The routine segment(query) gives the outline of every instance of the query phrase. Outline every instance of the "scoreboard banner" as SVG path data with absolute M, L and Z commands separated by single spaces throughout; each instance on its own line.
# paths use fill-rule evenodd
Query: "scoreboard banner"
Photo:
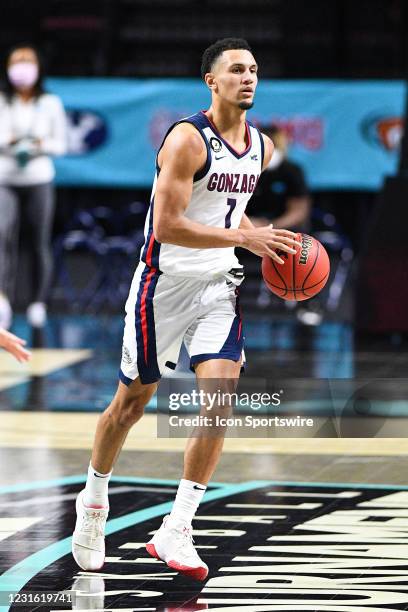
M 401 81 L 281 81 L 264 80 L 259 83 L 254 105 L 247 117 L 260 128 L 277 123 L 286 130 L 290 143 L 289 157 L 303 166 L 310 187 L 315 190 L 338 189 L 379 190 L 386 176 L 396 172 L 403 127 L 405 84 Z M 67 111 L 68 125 L 68 155 L 55 160 L 58 185 L 137 187 L 147 187 L 152 183 L 156 152 L 169 126 L 179 119 L 210 106 L 210 94 L 206 86 L 198 79 L 116 79 L 54 78 L 47 81 L 47 88 L 61 97 Z

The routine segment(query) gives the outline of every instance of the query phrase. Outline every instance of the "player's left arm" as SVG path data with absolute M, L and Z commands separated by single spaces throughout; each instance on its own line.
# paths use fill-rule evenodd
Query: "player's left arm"
M 264 156 L 262 168 L 263 172 L 269 164 L 271 160 L 273 153 L 274 149 L 274 145 L 272 141 L 269 137 L 262 133 L 261 134 L 262 139 L 263 137 L 264 147 Z

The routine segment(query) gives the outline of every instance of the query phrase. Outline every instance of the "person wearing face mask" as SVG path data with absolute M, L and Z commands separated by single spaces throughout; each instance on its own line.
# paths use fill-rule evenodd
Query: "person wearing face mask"
M 310 229 L 311 203 L 304 174 L 301 166 L 287 159 L 288 141 L 286 132 L 277 125 L 271 125 L 260 129 L 274 142 L 274 153 L 268 166 L 260 177 L 255 193 L 248 206 L 251 221 L 256 227 L 272 224 L 275 229 L 286 228 L 295 232 L 308 233 Z M 310 306 L 296 309 L 296 316 L 303 324 L 318 325 L 321 321 L 320 308 L 315 300 L 313 313 Z M 257 299 L 257 305 L 261 308 L 267 308 L 272 302 L 279 303 L 267 288 L 262 280 L 259 286 L 259 293 Z M 285 307 L 290 310 L 298 307 L 295 301 L 284 302 Z
M 251 220 L 257 227 L 272 223 L 275 229 L 286 228 L 296 232 L 307 232 L 311 213 L 311 204 L 303 171 L 301 167 L 287 159 L 288 139 L 285 131 L 278 126 L 272 125 L 262 129 L 263 133 L 270 137 L 275 146 L 274 152 L 268 167 L 260 178 L 254 195 L 249 204 L 249 212 Z
M 27 310 L 28 322 L 34 327 L 41 327 L 47 322 L 46 300 L 52 272 L 52 259 L 50 243 L 54 211 L 54 190 L 53 181 L 55 173 L 52 157 L 64 154 L 66 149 L 66 123 L 64 110 L 59 97 L 45 92 L 43 85 L 43 70 L 38 52 L 30 45 L 21 45 L 12 49 L 5 58 L 4 90 L 0 95 L 0 327 L 10 327 L 12 316 L 10 301 L 13 295 L 16 270 L 16 255 L 20 222 L 27 224 L 30 240 L 30 262 L 32 266 L 32 298 Z

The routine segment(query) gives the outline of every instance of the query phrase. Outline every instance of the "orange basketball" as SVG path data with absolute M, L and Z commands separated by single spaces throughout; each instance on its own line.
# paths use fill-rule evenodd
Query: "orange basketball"
M 311 236 L 298 233 L 296 240 L 302 243 L 302 247 L 296 247 L 296 254 L 291 254 L 280 250 L 276 253 L 284 260 L 284 264 L 279 264 L 268 256 L 264 256 L 262 262 L 262 272 L 265 283 L 272 292 L 284 299 L 301 301 L 315 296 L 325 285 L 328 279 L 330 270 L 330 262 L 326 250 L 320 242 Z

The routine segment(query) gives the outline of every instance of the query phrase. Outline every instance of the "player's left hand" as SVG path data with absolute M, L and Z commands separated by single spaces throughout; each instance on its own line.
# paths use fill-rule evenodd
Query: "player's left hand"
M 26 341 L 3 329 L 0 329 L 0 346 L 10 353 L 20 362 L 27 362 L 31 357 L 31 352 L 24 348 Z

